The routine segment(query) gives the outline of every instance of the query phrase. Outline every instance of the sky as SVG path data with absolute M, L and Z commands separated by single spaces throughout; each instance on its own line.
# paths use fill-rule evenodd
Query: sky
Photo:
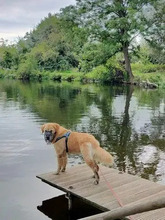
M 35 28 L 45 16 L 46 18 L 49 12 L 53 14 L 59 12 L 60 8 L 63 8 L 69 5 L 71 5 L 75 4 L 75 0 L 26 0 L 28 1 L 22 0 L 0 0 L 0 41 L 2 37 L 4 40 L 8 40 L 8 43 L 15 42 L 17 41 L 19 37 L 23 37 L 27 32 L 29 32 Z

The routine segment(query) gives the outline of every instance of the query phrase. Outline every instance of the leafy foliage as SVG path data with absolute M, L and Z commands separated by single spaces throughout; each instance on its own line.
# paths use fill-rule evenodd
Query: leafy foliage
M 153 11 L 161 7 L 163 1 L 145 0 L 134 1 L 128 0 L 113 0 L 109 1 L 105 0 L 87 0 L 89 1 L 83 0 L 77 0 L 77 6 L 79 11 L 79 15 L 81 19 L 81 25 L 85 24 L 88 29 L 90 33 L 91 38 L 98 41 L 104 41 L 108 42 L 116 48 L 116 52 L 123 51 L 124 55 L 125 63 L 125 67 L 131 83 L 133 79 L 130 63 L 129 52 L 129 48 L 135 36 L 140 33 L 145 34 L 146 37 L 149 34 L 148 29 L 153 19 L 145 16 L 145 13 L 148 8 L 152 8 L 153 15 L 157 14 Z M 159 22 L 160 15 L 155 18 L 155 24 Z M 160 26 L 156 29 L 160 31 Z M 159 13 L 163 14 L 162 12 Z
M 164 64 L 164 54 L 165 37 L 163 24 L 164 18 L 164 0 L 140 0 L 136 1 L 130 0 L 77 0 L 75 6 L 69 6 L 61 9 L 60 13 L 53 15 L 49 13 L 31 32 L 27 33 L 24 38 L 20 39 L 16 45 L 6 45 L 4 41 L 0 48 L 0 64 L 2 75 L 12 74 L 18 78 L 24 79 L 39 78 L 49 78 L 53 79 L 58 78 L 57 70 L 60 77 L 66 72 L 76 67 L 79 75 L 83 72 L 104 81 L 114 79 L 119 75 L 126 79 L 125 75 L 127 74 L 127 78 L 129 82 L 133 82 L 133 76 L 130 62 L 140 62 L 147 65 L 152 64 Z M 134 44 L 134 40 L 139 33 L 148 42 L 143 45 Z M 123 55 L 118 60 L 119 52 Z
M 16 68 L 18 65 L 19 61 L 18 52 L 16 48 L 14 47 L 16 46 L 8 46 L 8 47 L 4 45 L 1 47 L 0 48 L 0 66 L 4 68 L 10 69 L 12 68 Z

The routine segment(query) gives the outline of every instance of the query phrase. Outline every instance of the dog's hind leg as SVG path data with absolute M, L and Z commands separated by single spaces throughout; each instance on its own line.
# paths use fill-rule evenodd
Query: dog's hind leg
M 100 176 L 99 178 L 98 170 L 98 166 L 95 162 L 95 161 L 85 158 L 86 159 L 84 159 L 86 163 L 93 171 L 95 180 L 94 179 L 94 183 L 96 186 L 99 182 Z
M 94 161 L 97 174 L 98 174 L 99 168 L 99 167 L 95 161 Z M 93 175 L 92 178 L 95 178 L 95 175 Z
M 81 148 L 81 152 L 84 159 L 86 163 L 92 170 L 93 171 L 95 180 L 94 183 L 96 186 L 99 182 L 99 173 L 98 175 L 99 168 L 96 162 L 94 161 L 91 150 L 91 145 L 90 143 L 86 143 L 82 145 Z

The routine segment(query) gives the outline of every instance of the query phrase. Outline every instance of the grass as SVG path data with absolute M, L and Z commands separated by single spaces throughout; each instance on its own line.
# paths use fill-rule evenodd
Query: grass
M 75 80 L 73 81 L 81 81 L 81 79 L 83 75 L 83 73 L 79 72 L 75 69 L 70 69 L 72 70 L 62 71 L 52 71 L 54 72 L 46 71 L 42 72 L 42 79 L 47 80 L 58 80 L 71 81 Z
M 60 80 L 73 81 L 71 80 L 77 81 L 81 81 L 81 79 L 84 74 L 85 73 L 78 72 L 77 69 L 70 69 L 72 70 L 62 71 L 52 71 L 54 72 L 48 71 L 41 71 L 43 72 L 37 71 L 33 73 L 34 74 L 30 73 L 30 79 L 33 80 L 39 79 L 42 78 L 44 80 Z M 16 71 L 11 69 L 1 69 L 0 67 L 0 78 L 7 78 L 20 79 Z
M 133 76 L 134 74 L 134 79 L 136 82 L 149 81 L 149 82 L 157 84 L 160 88 L 165 88 L 165 65 L 151 64 L 150 63 L 148 64 L 136 63 L 131 65 L 132 66 Z

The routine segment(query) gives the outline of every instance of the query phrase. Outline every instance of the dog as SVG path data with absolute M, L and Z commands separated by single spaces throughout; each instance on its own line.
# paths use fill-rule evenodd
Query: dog
M 93 171 L 95 180 L 94 183 L 96 186 L 99 182 L 100 177 L 98 173 L 99 169 L 98 162 L 102 163 L 105 165 L 112 166 L 114 161 L 112 155 L 102 148 L 101 148 L 99 143 L 95 138 L 94 136 L 88 133 L 73 132 L 63 127 L 56 123 L 47 123 L 41 126 L 41 132 L 44 134 L 44 138 L 47 144 L 53 144 L 57 155 L 58 164 L 58 168 L 56 173 L 57 175 L 61 172 L 65 172 L 67 163 L 67 153 L 76 154 L 82 154 L 83 158 L 86 163 L 92 170 Z

